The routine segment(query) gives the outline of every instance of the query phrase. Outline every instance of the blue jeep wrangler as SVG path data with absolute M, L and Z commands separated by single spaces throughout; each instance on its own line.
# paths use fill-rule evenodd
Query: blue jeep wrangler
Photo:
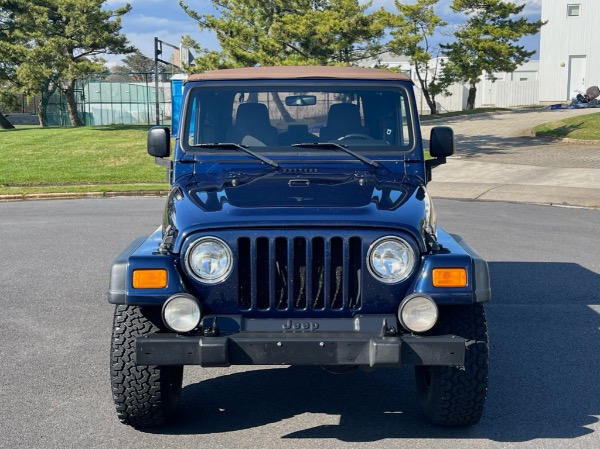
M 215 71 L 190 76 L 184 90 L 182 112 L 172 161 L 170 129 L 156 126 L 149 131 L 147 151 L 166 167 L 172 188 L 166 203 L 162 225 L 152 235 L 135 240 L 113 263 L 108 298 L 115 307 L 111 354 L 112 393 L 120 421 L 139 428 L 163 425 L 175 414 L 182 386 L 183 366 L 224 367 L 232 365 L 319 365 L 333 372 L 414 365 L 418 398 L 426 417 L 437 425 L 458 426 L 476 424 L 482 416 L 488 381 L 488 336 L 483 304 L 491 297 L 487 263 L 458 236 L 450 235 L 437 226 L 434 208 L 427 190 L 432 168 L 454 153 L 454 134 L 449 127 L 431 129 L 429 159 L 424 152 L 412 83 L 407 76 L 385 70 L 341 67 L 258 67 Z

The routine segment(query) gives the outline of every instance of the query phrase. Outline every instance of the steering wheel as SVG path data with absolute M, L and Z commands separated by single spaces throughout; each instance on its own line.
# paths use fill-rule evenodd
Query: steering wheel
M 377 140 L 372 137 L 366 134 L 356 133 L 352 133 L 343 136 L 337 139 L 339 141 L 354 139 L 365 140 Z

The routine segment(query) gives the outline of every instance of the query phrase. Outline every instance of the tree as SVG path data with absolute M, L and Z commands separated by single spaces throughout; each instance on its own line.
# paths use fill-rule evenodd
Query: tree
M 4 115 L 0 109 L 0 129 L 14 129 L 15 127 Z M 4 103 L 5 102 L 1 100 L 0 98 L 0 103 Z
M 19 29 L 19 25 L 16 19 L 17 14 L 21 14 L 27 10 L 27 6 L 24 2 L 16 0 L 0 0 L 0 104 L 7 105 L 15 102 L 15 86 L 14 81 L 19 60 L 18 45 L 22 43 L 15 34 Z M 0 111 L 0 129 L 14 129 L 14 127 L 6 117 Z
M 29 6 L 28 10 L 16 15 L 24 41 L 19 47 L 21 59 L 16 72 L 16 77 L 22 91 L 29 95 L 42 94 L 40 110 L 43 116 L 45 102 L 57 87 L 65 94 L 71 122 L 73 126 L 80 126 L 84 124 L 78 114 L 75 93 L 75 85 L 76 79 L 101 70 L 102 64 L 98 56 L 102 54 L 124 54 L 133 52 L 134 48 L 129 45 L 125 36 L 121 32 L 121 17 L 132 9 L 129 5 L 113 10 L 102 9 L 106 0 L 35 0 L 26 2 Z
M 139 81 L 154 80 L 155 64 L 154 59 L 147 57 L 138 50 L 135 51 L 135 52 L 123 58 L 123 62 L 124 66 L 120 67 L 125 71 L 131 73 L 132 80 Z M 169 72 L 169 68 L 166 64 L 159 62 L 158 66 L 159 72 L 159 79 L 165 74 Z
M 261 65 L 265 66 L 280 65 L 336 64 L 351 65 L 362 59 L 371 57 L 382 51 L 380 41 L 383 36 L 389 15 L 383 10 L 367 13 L 372 3 L 361 4 L 355 0 L 210 0 L 218 14 L 198 14 L 181 0 L 180 4 L 187 14 L 198 22 L 200 29 L 214 31 L 221 47 L 221 52 L 204 50 L 190 38 L 186 38 L 186 44 L 196 49 L 199 54 L 191 71 L 203 71 L 212 69 Z
M 290 50 L 286 63 L 291 64 L 298 64 L 315 63 L 319 65 L 330 65 L 334 64 L 349 65 L 354 65 L 365 59 L 378 56 L 382 51 L 381 40 L 389 23 L 390 14 L 383 10 L 367 13 L 367 9 L 371 7 L 372 2 L 361 4 L 355 0 L 334 0 L 329 2 L 315 2 L 320 3 L 319 7 L 309 9 L 303 14 L 299 15 L 285 14 L 278 22 L 273 25 L 271 32 L 274 39 Z
M 104 81 L 110 82 L 123 83 L 127 83 L 132 81 L 132 77 L 129 74 L 130 70 L 124 66 L 117 65 L 110 68 L 108 74 L 104 77 Z M 135 81 L 140 81 L 139 79 L 135 79 Z
M 154 73 L 155 65 L 154 60 L 148 57 L 143 54 L 137 49 L 135 52 L 123 58 L 123 63 L 125 68 L 131 72 L 138 73 Z
M 394 3 L 401 14 L 394 16 L 394 29 L 391 33 L 393 38 L 388 42 L 387 47 L 391 53 L 410 57 L 410 61 L 413 66 L 423 94 L 432 114 L 437 114 L 437 104 L 434 97 L 440 92 L 436 82 L 438 75 L 438 58 L 432 66 L 433 54 L 436 50 L 435 46 L 431 44 L 431 39 L 438 29 L 448 24 L 435 14 L 434 8 L 440 0 L 419 0 L 414 4 L 405 4 L 398 0 Z M 439 56 L 439 46 L 437 52 Z
M 456 40 L 450 44 L 442 45 L 443 51 L 448 58 L 443 68 L 442 85 L 447 85 L 457 82 L 469 84 L 469 94 L 467 102 L 467 109 L 474 109 L 477 90 L 476 86 L 480 81 L 484 71 L 491 80 L 494 72 L 512 72 L 520 65 L 528 61 L 535 51 L 528 51 L 517 43 L 523 36 L 537 34 L 545 23 L 539 20 L 533 22 L 523 17 L 514 18 L 522 12 L 525 5 L 517 5 L 511 1 L 497 0 L 454 0 L 451 7 L 454 12 L 467 14 L 467 20 L 464 26 L 454 33 Z

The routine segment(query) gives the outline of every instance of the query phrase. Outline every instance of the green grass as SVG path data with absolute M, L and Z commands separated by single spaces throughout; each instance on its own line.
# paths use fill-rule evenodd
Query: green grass
M 167 189 L 164 168 L 157 166 L 145 150 L 148 126 L 136 126 L 118 125 L 112 126 L 63 128 L 18 127 L 14 130 L 0 130 L 0 194 L 7 194 L 92 191 L 96 192 Z
M 548 123 L 537 126 L 533 130 L 536 136 L 558 138 L 566 138 L 584 140 L 600 140 L 600 113 L 594 113 L 586 115 L 568 118 L 563 120 Z
M 509 111 L 511 109 L 503 108 L 497 108 L 479 108 L 471 110 L 456 111 L 433 115 L 421 115 L 420 118 L 421 122 L 437 119 L 448 118 L 460 116 L 477 114 L 481 113 L 485 113 L 505 111 Z

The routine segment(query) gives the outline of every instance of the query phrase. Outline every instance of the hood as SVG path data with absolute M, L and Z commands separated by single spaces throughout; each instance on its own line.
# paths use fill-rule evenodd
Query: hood
M 300 173 L 289 170 L 258 173 L 234 173 L 202 174 L 202 178 L 191 176 L 178 180 L 168 198 L 165 212 L 163 232 L 172 240 L 171 251 L 178 253 L 183 242 L 190 234 L 218 229 L 303 227 L 385 228 L 403 230 L 413 234 L 420 246 L 424 248 L 423 218 L 425 213 L 425 189 L 419 179 L 396 174 L 376 175 L 370 172 L 340 173 Z

